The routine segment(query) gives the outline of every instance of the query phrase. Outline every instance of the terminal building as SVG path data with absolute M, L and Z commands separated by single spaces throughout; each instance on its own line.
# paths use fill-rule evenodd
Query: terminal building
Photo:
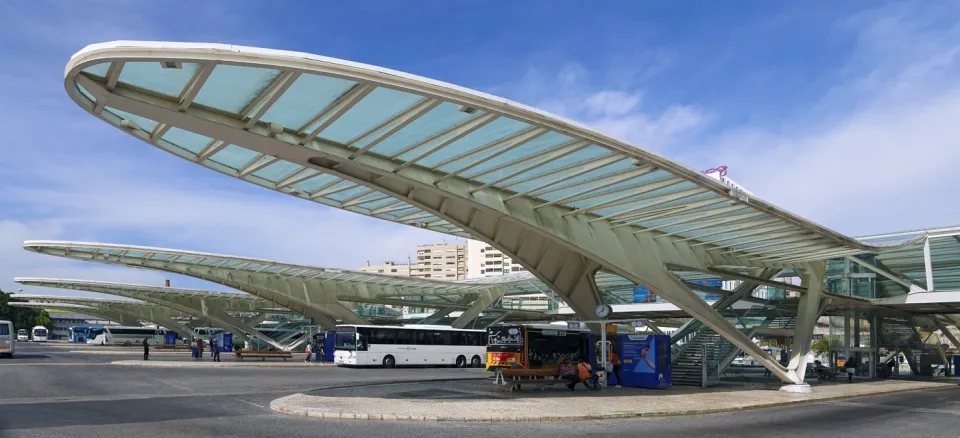
M 173 272 L 223 284 L 263 301 L 255 312 L 278 307 L 308 318 L 313 326 L 330 327 L 338 323 L 402 322 L 411 315 L 362 316 L 364 306 L 411 306 L 431 311 L 418 322 L 477 328 L 500 321 L 579 321 L 596 332 L 609 320 L 640 320 L 652 330 L 670 325 L 675 381 L 696 384 L 712 382 L 739 354 L 747 354 L 784 383 L 784 391 L 806 391 L 807 360 L 815 332 L 827 326 L 832 356 L 857 358 L 866 376 L 877 376 L 878 363 L 903 353 L 917 373 L 945 348 L 924 342 L 936 330 L 960 348 L 951 331 L 960 313 L 960 228 L 940 228 L 857 238 L 845 236 L 774 206 L 718 175 L 707 175 L 574 122 L 505 99 L 397 71 L 303 53 L 214 44 L 121 41 L 87 46 L 69 61 L 65 74 L 66 94 L 85 111 L 137 140 L 199 165 L 298 199 L 482 243 L 483 277 L 470 278 L 471 248 L 452 250 L 448 269 L 446 247 L 437 270 L 434 249 L 406 267 L 411 274 L 348 271 L 185 251 L 91 243 L 27 241 L 27 250 L 86 261 Z M 220 307 L 211 315 L 249 336 L 258 337 L 254 326 L 235 317 L 235 309 Z M 754 340 L 763 337 L 787 338 L 790 347 L 784 361 L 770 356 Z M 533 309 L 514 306 L 515 296 L 545 296 L 546 307 Z M 430 278 L 423 275 L 429 259 Z

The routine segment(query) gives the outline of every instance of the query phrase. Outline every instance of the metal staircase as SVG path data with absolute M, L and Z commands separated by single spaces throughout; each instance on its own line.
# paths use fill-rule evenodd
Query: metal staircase
M 694 320 L 680 329 L 672 339 L 673 345 L 671 351 L 672 383 L 678 385 L 703 386 L 717 381 L 724 371 L 740 353 L 741 349 L 698 321 Z M 764 329 L 794 330 L 796 326 L 796 315 L 783 315 L 781 309 L 782 301 L 771 299 L 741 315 L 737 315 L 729 318 L 736 327 L 751 338 Z

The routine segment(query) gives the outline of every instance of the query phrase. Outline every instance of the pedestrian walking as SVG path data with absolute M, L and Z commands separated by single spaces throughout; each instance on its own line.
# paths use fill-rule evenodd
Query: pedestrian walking
M 308 343 L 306 346 L 305 350 L 306 356 L 304 362 L 310 362 L 311 358 L 312 351 L 311 350 L 311 345 Z
M 212 339 L 210 344 L 211 350 L 211 355 L 212 361 L 216 362 L 220 362 L 219 351 L 218 343 L 216 339 Z
M 145 338 L 142 342 L 143 350 L 143 360 L 145 361 L 149 360 L 149 345 L 148 340 L 149 339 Z
M 848 383 L 853 383 L 853 377 L 856 372 L 857 363 L 854 356 L 849 356 L 845 362 L 845 370 L 848 376 Z
M 205 346 L 204 340 L 202 338 L 198 338 L 197 342 L 198 360 L 202 361 L 202 357 Z
M 325 362 L 325 358 L 324 357 L 325 353 L 324 348 L 322 344 L 321 344 L 316 347 L 318 350 L 318 355 L 320 363 L 324 363 Z
M 621 365 L 619 357 L 615 351 L 611 351 L 611 356 L 610 361 L 612 365 L 612 371 L 616 379 L 617 383 L 615 387 L 620 388 L 622 387 L 622 383 L 620 371 L 621 371 Z

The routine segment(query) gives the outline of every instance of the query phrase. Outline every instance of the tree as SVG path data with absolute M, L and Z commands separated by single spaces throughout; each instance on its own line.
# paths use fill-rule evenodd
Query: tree
M 811 349 L 815 356 L 820 357 L 828 355 L 830 351 L 830 340 L 826 336 L 821 338 L 814 341 L 811 346 Z
M 0 290 L 0 319 L 10 320 L 14 325 L 15 329 L 29 329 L 40 324 L 52 330 L 53 326 L 53 322 L 49 315 L 45 310 L 21 307 L 10 306 L 9 302 L 22 302 L 23 300 L 13 299 L 11 295 Z

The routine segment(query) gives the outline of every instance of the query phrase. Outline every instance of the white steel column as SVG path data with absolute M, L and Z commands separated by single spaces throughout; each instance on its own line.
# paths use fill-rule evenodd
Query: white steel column
M 207 299 L 201 299 L 201 308 L 204 316 L 214 321 L 223 327 L 231 329 L 235 333 L 241 333 L 245 334 L 249 337 L 253 337 L 279 349 L 283 350 L 283 345 L 278 343 L 268 336 L 260 332 L 251 326 L 244 323 L 230 314 L 222 305 Z
M 781 388 L 782 391 L 791 392 L 810 392 L 810 388 L 804 381 L 807 363 L 807 356 L 810 350 L 813 332 L 822 309 L 820 301 L 823 289 L 826 262 L 808 263 L 802 276 L 802 285 L 808 290 L 800 298 L 799 302 L 790 360 L 787 369 L 792 378 L 793 384 L 787 385 Z
M 495 301 L 503 297 L 506 288 L 501 288 L 490 288 L 481 292 L 479 296 L 470 308 L 466 309 L 451 325 L 455 328 L 464 328 L 472 321 L 480 315 L 482 311 L 488 308 Z
M 926 237 L 924 240 L 923 252 L 927 291 L 934 291 L 935 289 L 933 275 L 932 262 L 930 250 L 930 238 Z

